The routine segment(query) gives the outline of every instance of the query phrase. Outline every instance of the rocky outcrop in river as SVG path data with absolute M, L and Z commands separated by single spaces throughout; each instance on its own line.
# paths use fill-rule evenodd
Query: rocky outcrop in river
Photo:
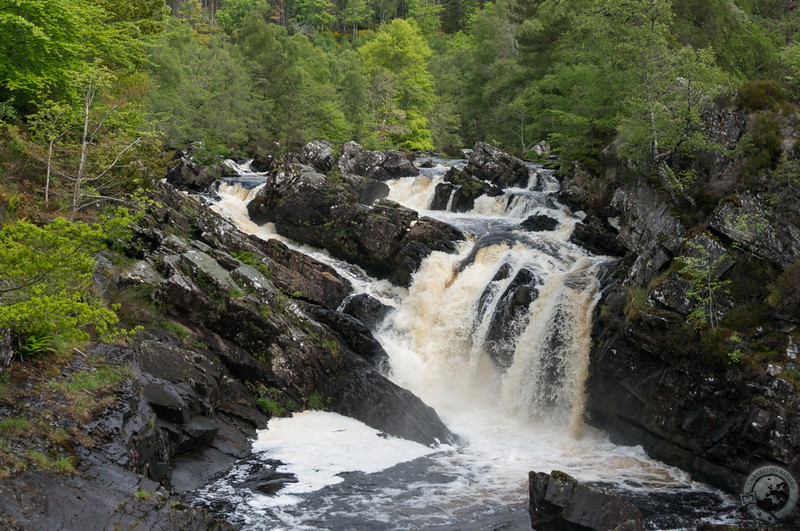
M 297 167 L 292 174 L 273 174 L 247 207 L 250 215 L 255 222 L 274 222 L 278 232 L 299 242 L 326 249 L 338 258 L 357 264 L 378 278 L 386 278 L 399 285 L 407 286 L 421 263 L 432 251 L 455 252 L 455 242 L 464 238 L 460 232 L 446 224 L 426 217 L 420 218 L 415 211 L 384 199 L 373 202 L 376 198 L 389 194 L 385 184 L 368 178 L 355 175 L 331 173 L 325 175 Z M 375 195 L 384 188 L 386 192 Z

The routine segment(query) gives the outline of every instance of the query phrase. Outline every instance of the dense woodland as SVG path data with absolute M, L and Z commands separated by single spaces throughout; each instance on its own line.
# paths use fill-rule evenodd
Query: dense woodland
M 0 329 L 10 330 L 23 352 L 51 349 L 60 341 L 107 333 L 117 317 L 89 292 L 94 251 L 130 220 L 122 210 L 162 176 L 173 151 L 194 144 L 193 156 L 207 163 L 223 157 L 289 153 L 311 139 L 325 139 L 337 146 L 352 139 L 371 149 L 391 147 L 451 153 L 482 139 L 521 156 L 535 157 L 534 145 L 546 140 L 564 167 L 600 171 L 602 158 L 611 156 L 628 170 L 648 174 L 677 202 L 692 210 L 710 195 L 731 192 L 731 187 L 709 192 L 706 177 L 714 157 L 736 157 L 748 186 L 770 182 L 797 188 L 797 150 L 785 145 L 785 129 L 795 120 L 800 82 L 800 6 L 789 0 L 446 0 L 172 0 L 18 0 L 0 2 L 0 177 Z M 707 126 L 710 116 L 722 109 L 743 109 L 752 114 L 747 133 L 734 145 L 725 145 Z

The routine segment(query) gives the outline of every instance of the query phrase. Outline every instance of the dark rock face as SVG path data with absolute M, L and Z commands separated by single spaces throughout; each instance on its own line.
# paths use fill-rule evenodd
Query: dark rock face
M 644 529 L 640 511 L 631 502 L 620 496 L 582 484 L 563 472 L 553 471 L 552 474 L 529 472 L 530 507 L 531 523 L 535 529 L 543 531 L 640 531 Z
M 348 300 L 344 308 L 344 312 L 355 317 L 364 323 L 373 330 L 378 326 L 392 309 L 392 308 L 382 303 L 376 299 L 366 294 L 359 294 Z
M 513 361 L 514 347 L 519 336 L 528 325 L 530 313 L 529 307 L 536 299 L 539 293 L 536 286 L 541 285 L 541 281 L 532 271 L 522 268 L 515 276 L 504 292 L 500 296 L 494 310 L 494 314 L 485 339 L 484 345 L 491 357 L 500 368 L 508 369 Z M 480 309 L 486 304 L 482 300 L 479 304 Z
M 593 253 L 599 255 L 622 257 L 626 254 L 626 249 L 615 242 L 616 234 L 613 228 L 608 223 L 603 221 L 596 217 L 588 217 L 581 222 L 576 224 L 572 233 L 569 241 L 576 244 Z
M 265 220 L 274 221 L 279 232 L 297 241 L 329 250 L 334 256 L 359 265 L 378 278 L 386 278 L 399 285 L 408 285 L 413 274 L 427 255 L 434 250 L 450 252 L 456 251 L 454 241 L 464 238 L 460 232 L 446 224 L 429 218 L 419 218 L 416 212 L 384 199 L 370 207 L 357 203 L 358 189 L 365 181 L 349 176 L 330 180 L 321 174 L 303 173 L 291 177 L 275 178 L 264 187 L 248 206 L 251 218 L 258 222 Z
M 742 367 L 717 368 L 718 376 L 700 377 L 688 361 L 701 354 L 680 338 L 683 319 L 671 319 L 653 310 L 653 315 L 607 341 L 593 353 L 587 385 L 587 411 L 593 424 L 608 430 L 616 441 L 625 444 L 641 444 L 649 455 L 689 471 L 695 479 L 708 482 L 732 492 L 738 492 L 746 477 L 758 463 L 774 463 L 784 467 L 797 477 L 800 473 L 800 464 L 797 460 L 798 443 L 791 434 L 800 433 L 800 406 L 791 383 L 777 376 L 766 373 L 754 380 Z
M 778 464 L 800 478 L 800 462 L 797 458 L 800 443 L 795 435 L 800 432 L 800 402 L 793 384 L 785 378 L 778 365 L 757 371 L 725 358 L 725 337 L 712 340 L 710 345 L 686 322 L 695 302 L 687 296 L 688 281 L 676 271 L 674 259 L 680 256 L 707 257 L 712 279 L 724 279 L 740 265 L 741 253 L 727 242 L 736 241 L 751 252 L 786 264 L 794 254 L 782 226 L 758 242 L 736 232 L 744 226 L 733 218 L 743 214 L 747 220 L 762 215 L 775 219 L 742 199 L 738 206 L 724 202 L 710 222 L 721 239 L 700 234 L 689 237 L 672 213 L 665 198 L 641 181 L 616 190 L 612 206 L 619 217 L 619 234 L 613 241 L 627 252 L 615 276 L 606 277 L 602 311 L 596 313 L 587 389 L 586 414 L 591 423 L 608 431 L 617 443 L 641 445 L 650 455 L 690 472 L 694 478 L 738 494 L 748 473 L 763 463 Z M 791 329 L 784 332 L 779 322 L 764 321 L 764 334 L 769 334 L 777 348 L 786 352 L 784 363 L 790 363 Z M 719 297 L 715 316 L 720 320 L 730 305 L 724 294 Z M 647 295 L 639 304 L 631 297 L 631 288 Z
M 532 215 L 523 221 L 520 225 L 523 229 L 534 232 L 547 231 L 553 231 L 558 225 L 558 221 L 545 215 Z
M 181 156 L 169 169 L 166 176 L 167 182 L 181 189 L 202 192 L 206 191 L 215 179 L 213 175 L 208 172 L 205 167 L 192 161 L 186 156 Z
M 442 182 L 437 185 L 434 194 L 431 209 L 436 210 L 449 210 L 455 212 L 466 212 L 472 209 L 477 198 L 483 195 L 496 196 L 502 194 L 502 187 L 490 182 L 485 182 L 472 174 L 469 164 L 463 171 L 459 171 L 455 167 L 451 167 L 445 175 Z
M 717 210 L 711 220 L 711 228 L 726 239 L 737 243 L 752 253 L 775 262 L 783 267 L 787 267 L 800 257 L 800 226 L 796 225 L 789 217 L 776 214 L 764 201 L 747 193 L 736 195 L 736 202 L 724 202 Z
M 342 173 L 350 173 L 379 180 L 386 180 L 416 175 L 419 173 L 413 162 L 413 158 L 399 151 L 394 150 L 378 151 L 364 151 L 360 145 L 354 142 L 348 142 L 343 146 L 342 155 L 338 162 L 338 167 Z
M 311 165 L 319 171 L 324 173 L 331 170 L 335 162 L 333 154 L 333 148 L 331 144 L 325 141 L 312 141 L 305 145 L 302 149 L 300 154 L 300 158 L 303 163 Z

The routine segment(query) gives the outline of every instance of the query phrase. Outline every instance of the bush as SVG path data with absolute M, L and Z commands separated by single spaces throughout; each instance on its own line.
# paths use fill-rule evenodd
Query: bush
M 771 79 L 766 80 L 752 80 L 745 83 L 739 88 L 737 95 L 737 105 L 741 108 L 748 111 L 776 110 L 787 101 L 786 91 L 779 81 Z
M 108 221 L 94 225 L 75 223 L 59 218 L 48 225 L 40 227 L 21 220 L 0 228 L 0 329 L 10 329 L 17 342 L 19 351 L 29 354 L 49 351 L 63 342 L 79 342 L 88 340 L 93 333 L 106 338 L 115 334 L 111 327 L 118 322 L 117 314 L 91 293 L 92 278 L 96 265 L 94 255 L 109 238 L 118 235 L 131 220 L 128 216 L 120 215 Z

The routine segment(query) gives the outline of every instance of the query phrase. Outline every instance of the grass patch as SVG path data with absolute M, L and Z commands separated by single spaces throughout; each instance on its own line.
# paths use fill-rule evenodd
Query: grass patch
M 68 413 L 80 421 L 88 421 L 94 412 L 98 411 L 112 402 L 112 398 L 104 395 L 114 392 L 125 378 L 131 375 L 128 367 L 118 367 L 104 366 L 93 370 L 82 371 L 74 373 L 61 382 L 48 382 L 44 384 L 48 389 L 63 395 Z
M 179 339 L 184 340 L 189 337 L 190 333 L 187 329 L 177 324 L 167 321 L 162 321 L 158 323 L 162 328 L 175 334 Z
M 25 435 L 31 430 L 32 424 L 29 419 L 21 417 L 17 417 L 15 418 L 8 418 L 0 421 L 0 434 L 5 435 L 14 436 Z

